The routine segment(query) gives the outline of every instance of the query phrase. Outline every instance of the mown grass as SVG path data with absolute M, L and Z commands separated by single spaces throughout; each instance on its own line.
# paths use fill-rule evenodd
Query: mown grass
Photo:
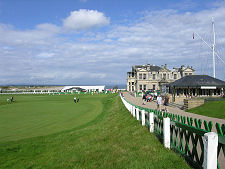
M 157 139 L 154 134 L 150 134 L 146 127 L 142 127 L 139 122 L 134 119 L 124 107 L 119 97 L 114 95 L 110 95 L 102 99 L 97 99 L 102 101 L 103 108 L 100 114 L 93 120 L 88 122 L 82 126 L 65 131 L 60 132 L 46 136 L 42 136 L 15 141 L 0 143 L 0 168 L 60 168 L 108 168 L 173 168 L 190 168 L 180 156 L 172 151 L 164 148 L 162 144 Z
M 18 95 L 14 96 L 16 102 L 10 103 L 6 103 L 6 98 L 11 97 L 7 95 L 0 95 L 1 99 L 2 105 L 0 105 L 0 142 L 14 140 L 18 140 L 24 138 L 45 135 L 65 130 L 74 128 L 84 124 L 94 119 L 101 113 L 103 105 L 102 104 L 101 99 L 103 99 L 107 96 L 104 95 L 84 97 L 83 95 L 79 95 L 80 99 L 79 103 L 74 103 L 73 99 L 74 95 L 56 95 L 52 96 L 46 95 Z
M 225 100 L 221 100 L 223 101 L 213 101 L 207 102 L 203 105 L 189 110 L 187 111 L 189 112 L 202 115 L 210 117 L 220 118 L 221 119 L 225 119 Z

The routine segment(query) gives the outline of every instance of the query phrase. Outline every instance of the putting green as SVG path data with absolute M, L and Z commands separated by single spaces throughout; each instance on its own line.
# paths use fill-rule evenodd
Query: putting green
M 105 99 L 104 95 L 97 96 L 93 95 L 85 95 L 75 96 L 80 98 L 79 103 L 74 103 L 73 100 L 74 95 L 14 95 L 15 101 L 14 103 L 6 103 L 7 98 L 11 97 L 8 95 L 0 95 L 0 101 L 3 104 L 0 104 L 0 142 L 9 141 L 38 136 L 46 135 L 54 133 L 61 131 L 79 127 L 91 121 L 101 114 L 103 105 L 101 99 Z

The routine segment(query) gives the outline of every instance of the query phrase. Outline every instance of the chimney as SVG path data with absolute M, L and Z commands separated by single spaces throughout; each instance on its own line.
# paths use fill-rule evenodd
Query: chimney
M 167 69 L 167 64 L 165 64 L 164 68 Z
M 150 64 L 147 64 L 147 71 L 150 71 Z

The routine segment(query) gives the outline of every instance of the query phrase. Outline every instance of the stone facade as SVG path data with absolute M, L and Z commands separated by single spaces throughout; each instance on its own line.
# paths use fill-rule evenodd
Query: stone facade
M 131 72 L 127 72 L 127 91 L 136 92 L 146 91 L 151 89 L 156 90 L 163 90 L 163 89 L 166 85 L 167 84 L 173 82 L 178 79 L 185 76 L 194 74 L 194 68 L 187 66 L 186 69 L 183 65 L 179 68 L 173 68 L 173 70 L 168 69 L 166 64 L 161 66 L 161 67 L 153 65 L 148 64 L 146 65 L 138 65 L 132 66 L 132 70 Z

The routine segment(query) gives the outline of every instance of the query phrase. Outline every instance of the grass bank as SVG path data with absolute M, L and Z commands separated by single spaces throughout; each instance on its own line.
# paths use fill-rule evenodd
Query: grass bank
M 219 118 L 221 119 L 225 119 L 225 100 L 221 100 L 223 101 L 213 101 L 207 102 L 203 105 L 189 110 L 187 111 L 189 112 L 197 114 L 206 116 L 211 117 Z
M 171 168 L 190 168 L 180 156 L 172 151 L 164 148 L 154 135 L 149 133 L 149 131 L 133 118 L 125 108 L 122 103 L 119 97 L 114 95 L 109 95 L 103 99 L 98 98 L 94 98 L 101 101 L 103 106 L 102 109 L 96 118 L 78 127 L 65 131 L 63 131 L 49 135 L 30 138 L 14 141 L 0 143 L 0 168 L 49 168 L 105 168 Z M 80 122 L 85 119 L 79 118 Z

